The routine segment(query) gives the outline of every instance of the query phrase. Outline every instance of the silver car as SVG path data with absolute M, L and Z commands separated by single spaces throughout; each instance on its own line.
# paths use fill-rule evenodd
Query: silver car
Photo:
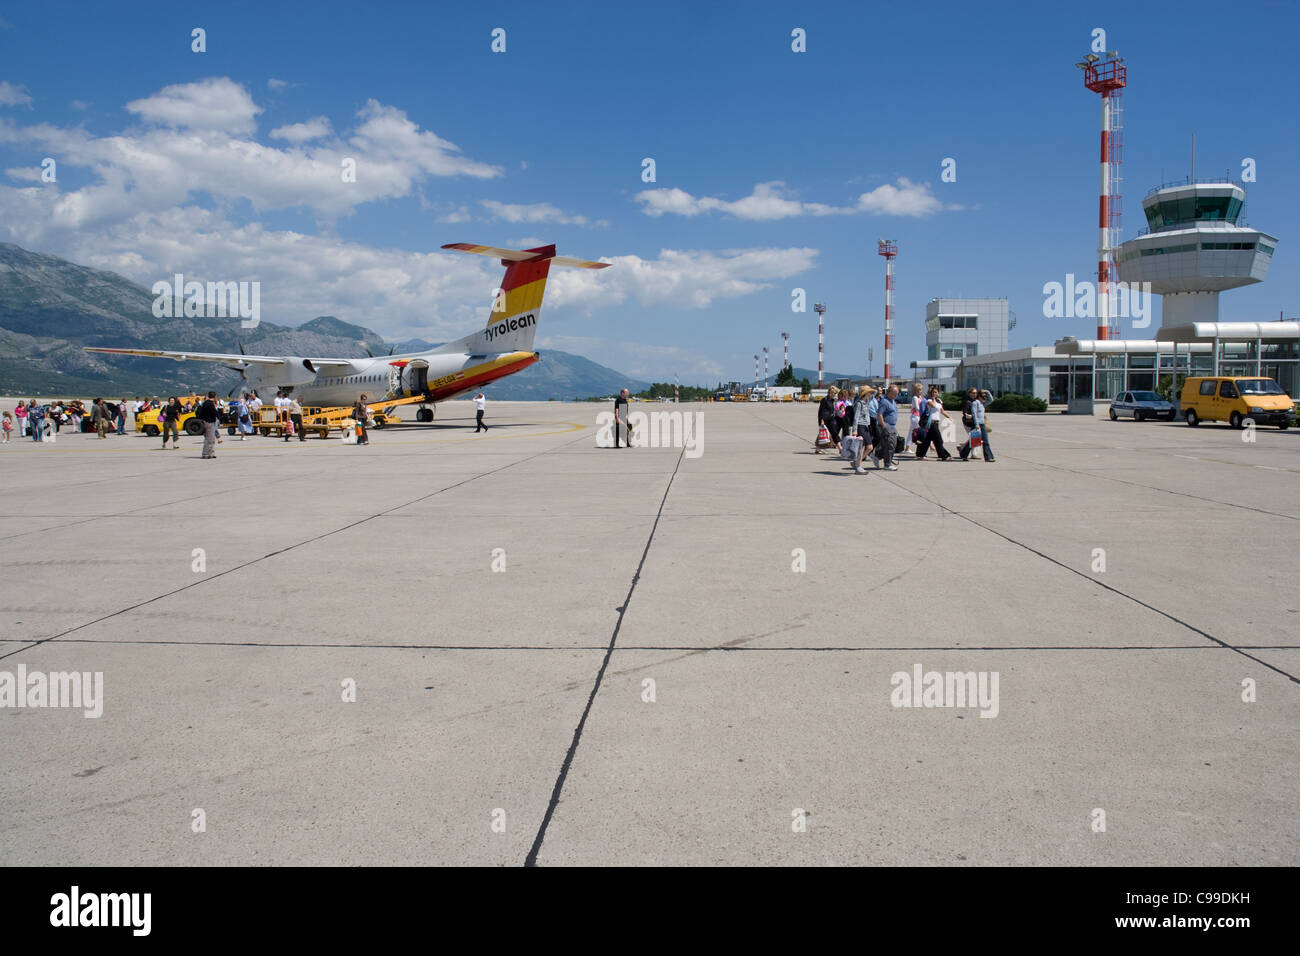
M 1122 417 L 1131 417 L 1136 421 L 1159 417 L 1169 421 L 1174 420 L 1175 410 L 1173 404 L 1161 398 L 1157 393 L 1150 391 L 1128 391 L 1119 394 L 1110 404 L 1109 416 L 1112 421 Z

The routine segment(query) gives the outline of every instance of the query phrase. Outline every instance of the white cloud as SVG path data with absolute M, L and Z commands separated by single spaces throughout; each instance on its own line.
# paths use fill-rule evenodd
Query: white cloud
M 6 169 L 5 173 L 9 178 L 22 181 L 39 182 L 41 178 L 41 168 L 34 166 L 28 167 L 18 167 Z
M 437 221 L 442 223 L 453 224 L 458 224 L 472 221 L 472 217 L 467 206 L 461 205 L 452 212 L 438 217 Z
M 642 204 L 644 214 L 654 217 L 670 214 L 690 217 L 715 211 L 744 220 L 757 221 L 775 220 L 806 215 L 819 216 L 852 214 L 861 212 L 907 216 L 926 216 L 942 210 L 959 210 L 960 206 L 944 204 L 934 197 L 928 184 L 915 184 L 904 178 L 899 178 L 897 187 L 886 184 L 859 196 L 855 204 L 850 206 L 835 206 L 819 203 L 804 202 L 784 194 L 784 183 L 777 181 L 757 184 L 749 196 L 733 201 L 708 196 L 696 197 L 678 188 L 644 190 L 634 197 Z
M 584 216 L 567 214 L 553 205 L 545 202 L 532 204 L 511 204 L 490 200 L 480 200 L 480 204 L 493 214 L 493 218 L 512 223 L 540 223 L 586 225 L 590 221 Z
M 25 85 L 11 83 L 7 81 L 0 81 L 0 106 L 23 106 L 32 104 L 32 98 Z
M 944 210 L 961 210 L 962 206 L 943 203 L 934 196 L 928 184 L 916 184 L 905 178 L 899 178 L 897 187 L 888 184 L 884 184 L 869 192 L 861 194 L 857 201 L 857 209 L 876 214 L 922 217 Z
M 80 111 L 84 111 L 88 110 L 91 104 L 87 101 L 77 99 L 70 101 L 69 105 L 73 110 Z
M 363 121 L 349 141 L 354 148 L 386 160 L 379 170 L 381 175 L 391 171 L 404 176 L 407 170 L 426 172 L 435 175 L 465 175 L 482 179 L 494 178 L 501 175 L 501 169 L 460 156 L 461 148 L 429 131 L 421 131 L 401 110 L 381 104 L 371 98 L 357 114 Z
M 267 88 L 274 92 L 279 92 L 292 87 L 301 85 L 302 84 L 293 83 L 280 79 L 272 77 L 267 80 Z
M 818 250 L 807 248 L 760 248 L 714 251 L 662 249 L 654 260 L 632 255 L 600 258 L 614 265 L 608 270 L 552 269 L 547 294 L 556 304 L 587 309 L 610 307 L 632 299 L 644 306 L 668 306 L 680 308 L 705 308 L 717 300 L 739 298 L 771 287 L 773 282 L 795 276 L 814 267 Z M 579 255 L 586 254 L 579 250 L 565 254 Z
M 297 142 L 283 148 L 261 144 L 249 135 L 231 133 L 220 126 L 250 127 L 259 109 L 243 88 L 227 79 L 171 87 L 129 106 L 140 116 L 163 124 L 98 138 L 83 129 L 39 124 L 24 127 L 0 119 L 0 142 L 32 145 L 60 158 L 60 165 L 90 168 L 99 178 L 86 187 L 59 195 L 43 223 L 32 226 L 38 234 L 91 227 L 95 223 L 120 221 L 141 212 L 158 212 L 181 205 L 200 192 L 212 195 L 219 203 L 246 200 L 257 210 L 309 208 L 327 222 L 349 214 L 358 204 L 407 195 L 429 176 L 464 175 L 483 179 L 500 175 L 500 169 L 461 156 L 459 147 L 415 126 L 402 111 L 371 101 L 358 113 L 356 130 L 347 144 L 327 133 L 314 142 Z M 320 132 L 329 122 L 321 117 L 276 129 L 289 138 Z M 341 172 L 345 158 L 356 162 L 356 182 L 344 182 Z
M 237 135 L 252 133 L 256 127 L 255 116 L 263 110 L 255 104 L 245 88 L 226 77 L 214 77 L 195 82 L 168 86 L 152 96 L 126 103 L 126 109 L 149 122 L 180 129 L 211 130 Z
M 333 131 L 329 118 L 322 116 L 318 116 L 301 123 L 290 124 L 273 129 L 269 134 L 271 138 L 286 140 L 295 144 L 299 144 L 331 135 Z

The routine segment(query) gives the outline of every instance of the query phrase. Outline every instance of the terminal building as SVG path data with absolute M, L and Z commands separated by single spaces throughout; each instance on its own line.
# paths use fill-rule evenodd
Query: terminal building
M 1172 375 L 1258 375 L 1272 378 L 1291 396 L 1300 398 L 1300 322 L 1220 322 L 1219 293 L 1264 280 L 1278 242 L 1277 238 L 1244 225 L 1245 191 L 1240 185 L 1222 181 L 1170 184 L 1152 190 L 1142 203 L 1149 230 L 1119 246 L 1117 258 L 1120 280 L 1131 287 L 1150 282 L 1150 291 L 1162 297 L 1161 324 L 1154 338 L 1087 340 L 1065 337 L 1050 347 L 986 349 L 979 340 L 974 350 L 955 355 L 957 340 L 944 321 L 945 315 L 976 311 L 981 321 L 984 313 L 960 303 L 986 303 L 1006 300 L 934 299 L 927 308 L 927 361 L 914 363 L 946 388 L 987 388 L 995 395 L 1011 392 L 1034 395 L 1053 405 L 1067 405 L 1070 411 L 1089 414 L 1125 390 L 1154 390 Z M 935 317 L 941 320 L 935 331 L 930 331 Z M 943 365 L 945 357 L 957 365 Z
M 963 363 L 972 361 L 975 357 L 1006 352 L 1009 347 L 1009 332 L 1016 325 L 1007 298 L 934 298 L 926 305 L 926 360 L 912 363 L 919 380 L 925 385 L 936 384 L 947 391 L 956 387 L 956 371 Z

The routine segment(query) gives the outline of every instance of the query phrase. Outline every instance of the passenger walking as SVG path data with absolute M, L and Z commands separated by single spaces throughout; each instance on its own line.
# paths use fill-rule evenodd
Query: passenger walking
M 42 406 L 37 405 L 35 399 L 31 400 L 27 409 L 28 424 L 35 442 L 43 442 L 44 416 L 44 410 Z
M 356 426 L 358 431 L 357 442 L 358 445 L 368 445 L 368 438 L 366 430 L 366 425 L 368 414 L 366 403 L 367 396 L 363 394 L 359 398 L 355 404 L 353 410 L 353 416 L 357 422 Z
M 904 449 L 905 453 L 914 448 L 922 438 L 919 432 L 922 410 L 925 400 L 922 394 L 923 390 L 921 383 L 917 382 L 911 386 L 910 413 L 909 427 Z
M 845 436 L 855 433 L 853 420 L 854 416 L 855 392 L 850 386 L 840 390 L 836 405 L 836 413 L 841 439 Z
M 475 433 L 488 430 L 488 426 L 484 422 L 485 407 L 486 401 L 484 393 L 480 392 L 474 399 L 476 408 L 476 426 Z
M 899 388 L 895 385 L 890 385 L 884 396 L 879 398 L 877 406 L 877 461 L 883 460 L 885 471 L 897 471 L 897 466 L 893 461 L 896 443 L 896 432 L 898 417 L 898 410 L 896 400 Z
M 865 474 L 866 470 L 862 466 L 865 457 L 872 453 L 872 440 L 873 430 L 871 424 L 871 418 L 875 404 L 874 394 L 875 388 L 864 384 L 859 388 L 857 398 L 852 407 L 852 430 L 861 440 L 854 462 L 854 471 L 858 474 Z
M 117 403 L 116 416 L 116 434 L 123 437 L 126 433 L 125 427 L 127 404 L 126 399 L 122 399 Z
M 818 408 L 818 425 L 826 427 L 829 437 L 837 452 L 840 450 L 839 427 L 835 414 L 835 406 L 838 389 L 833 385 L 828 388 L 826 395 L 820 400 Z M 819 446 L 814 452 L 820 454 L 821 450 Z
M 27 405 L 20 399 L 13 412 L 16 419 L 19 438 L 25 438 L 27 434 L 28 423 L 27 418 L 28 414 Z
M 294 432 L 296 433 L 300 442 L 305 441 L 305 435 L 303 431 L 303 411 L 301 406 L 296 398 L 290 397 L 290 403 L 288 407 L 290 422 L 292 423 Z
M 2 438 L 0 438 L 0 443 L 9 443 L 12 431 L 14 426 L 12 413 L 7 410 L 3 412 L 3 419 L 0 425 L 0 429 L 2 429 Z
M 626 441 L 624 447 L 631 447 L 631 431 L 628 414 L 629 398 L 629 389 L 623 388 L 615 399 L 614 408 L 614 434 L 615 448 L 621 447 L 619 443 L 620 437 L 619 426 L 624 426 Z
M 984 460 L 989 463 L 995 461 L 989 442 L 985 414 L 985 406 L 977 389 L 969 388 L 964 404 L 962 418 L 963 424 L 969 433 L 979 432 L 981 440 Z M 958 451 L 962 461 L 968 460 L 972 450 L 970 436 L 966 441 L 960 445 Z M 991 399 L 991 395 L 987 391 L 983 394 Z
M 196 412 L 196 417 L 202 422 L 204 437 L 201 457 L 207 459 L 216 457 L 216 427 L 219 418 L 215 391 L 209 391 L 206 399 L 199 406 Z
M 878 421 L 879 401 L 884 395 L 884 390 L 871 387 L 867 408 L 868 422 L 870 437 L 865 453 L 871 457 L 877 468 L 881 467 L 881 461 L 879 455 L 879 425 Z
M 938 386 L 931 386 L 923 413 L 924 437 L 917 447 L 916 454 L 917 459 L 924 459 L 930 446 L 933 445 L 940 460 L 947 461 L 953 456 L 945 449 L 940 428 L 941 418 L 950 418 L 943 406 Z
M 159 422 L 162 428 L 162 448 L 167 449 L 168 432 L 170 432 L 172 441 L 172 450 L 178 449 L 178 432 L 182 409 L 177 396 L 170 396 L 166 405 L 159 410 Z
M 233 409 L 241 441 L 245 440 L 247 436 L 252 434 L 253 430 L 248 393 L 244 393 L 241 400 L 237 401 Z

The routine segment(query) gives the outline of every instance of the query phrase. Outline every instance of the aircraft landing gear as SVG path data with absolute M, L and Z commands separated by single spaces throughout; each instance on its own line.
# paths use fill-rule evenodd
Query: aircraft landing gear
M 417 410 L 416 417 L 417 422 L 426 423 L 432 422 L 434 419 L 434 411 L 430 408 L 421 407 L 421 408 Z

